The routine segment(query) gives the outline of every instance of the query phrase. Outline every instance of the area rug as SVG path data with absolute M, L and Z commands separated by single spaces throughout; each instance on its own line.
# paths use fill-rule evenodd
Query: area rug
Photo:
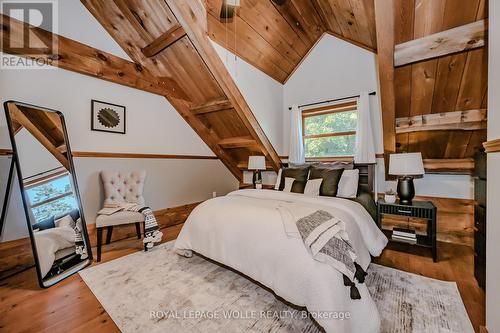
M 160 245 L 148 253 L 140 252 L 82 270 L 80 275 L 122 332 L 197 332 L 321 332 L 320 328 L 301 309 L 293 308 L 276 298 L 274 294 L 241 275 L 196 255 L 189 259 L 180 257 L 171 250 L 173 242 Z M 380 312 L 382 321 L 382 332 L 402 333 L 474 333 L 455 283 L 436 280 L 377 265 L 371 264 L 366 282 Z

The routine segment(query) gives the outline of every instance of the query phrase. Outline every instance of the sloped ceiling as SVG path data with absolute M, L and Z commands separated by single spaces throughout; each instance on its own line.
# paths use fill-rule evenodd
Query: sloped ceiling
M 215 41 L 261 70 L 279 82 L 284 83 L 323 34 L 327 32 L 361 47 L 374 51 L 376 46 L 374 7 L 373 0 L 286 0 L 281 6 L 270 0 L 242 0 L 234 18 L 228 22 L 220 22 L 219 16 L 223 0 L 206 0 L 208 15 L 208 34 Z
M 396 118 L 428 114 L 479 109 L 487 107 L 487 47 L 455 54 L 395 68 Z M 398 44 L 483 19 L 487 17 L 487 0 L 396 0 L 395 43 Z M 422 152 L 423 157 L 429 159 L 456 159 L 472 157 L 474 153 L 486 139 L 486 129 L 482 130 L 466 131 L 451 130 L 443 131 L 427 131 L 396 134 L 396 148 L 398 152 Z

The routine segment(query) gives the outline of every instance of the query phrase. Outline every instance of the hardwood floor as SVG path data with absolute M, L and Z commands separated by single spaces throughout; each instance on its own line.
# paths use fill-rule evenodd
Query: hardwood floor
M 0 332 L 119 332 L 118 328 L 77 273 L 60 283 L 48 289 L 39 289 L 34 270 L 31 269 L 0 282 Z M 473 250 L 466 246 L 443 243 L 439 243 L 439 259 L 438 263 L 433 263 L 429 253 L 425 252 L 404 252 L 396 251 L 395 245 L 391 245 L 375 262 L 406 271 L 443 280 L 456 281 L 475 330 L 479 333 L 479 326 L 485 323 L 484 293 L 478 286 L 473 276 Z M 142 243 L 136 239 L 132 238 L 112 243 L 103 247 L 103 253 L 102 262 L 106 262 L 142 249 Z M 162 229 L 165 236 L 165 241 L 175 239 L 182 226 L 178 225 L 173 227 Z

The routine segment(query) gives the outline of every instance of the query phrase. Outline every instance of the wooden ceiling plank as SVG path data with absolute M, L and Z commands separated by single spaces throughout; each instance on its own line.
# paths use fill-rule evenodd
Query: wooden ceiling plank
M 375 11 L 377 38 L 378 64 L 379 81 L 383 130 L 383 136 L 386 176 L 388 175 L 389 159 L 390 154 L 396 152 L 396 142 L 395 121 L 396 109 L 394 78 L 394 30 L 395 11 L 394 0 L 375 0 Z
M 164 96 L 166 92 L 166 87 L 147 70 L 141 66 L 113 55 L 67 38 L 27 24 L 2 14 L 2 23 L 5 27 L 2 34 L 3 39 L 2 48 L 3 52 L 17 55 L 25 58 L 27 54 L 19 54 L 18 50 L 9 48 L 9 45 L 16 43 L 14 39 L 22 36 L 21 32 L 26 28 L 44 40 L 55 39 L 58 45 L 57 54 L 44 56 L 48 63 L 56 67 L 101 79 L 122 85 Z
M 143 52 L 146 57 L 150 57 L 154 56 L 177 41 L 181 38 L 185 36 L 186 34 L 184 30 L 180 25 L 176 25 L 171 28 L 159 37 L 142 49 Z
M 257 146 L 257 143 L 252 137 L 246 136 L 242 137 L 233 137 L 227 138 L 220 140 L 218 144 L 223 148 L 241 148 Z
M 396 45 L 395 50 L 395 66 L 401 66 L 454 53 L 461 52 L 485 46 L 485 37 L 487 29 L 487 20 L 482 20 L 430 35 L 404 43 Z
M 328 0 L 312 0 L 313 5 L 320 17 L 324 23 L 324 25 L 327 29 L 329 31 L 342 36 L 349 37 L 343 32 L 341 27 L 338 21 L 335 13 L 333 9 Z
M 191 112 L 198 115 L 199 114 L 203 114 L 212 112 L 216 112 L 224 110 L 230 109 L 233 107 L 230 101 L 226 99 L 219 99 L 211 101 L 210 101 L 201 105 L 195 106 L 190 108 Z
M 271 77 L 279 82 L 283 82 L 287 76 L 293 69 L 295 65 L 287 59 L 283 58 L 270 44 L 238 16 L 234 16 L 232 24 L 222 24 L 214 15 L 208 14 L 208 25 L 209 35 L 212 40 L 261 70 Z M 237 40 L 235 43 L 228 42 Z M 235 33 L 235 26 L 237 30 Z M 236 32 L 238 36 L 236 39 Z
M 313 4 L 311 1 L 293 0 L 289 0 L 280 5 L 273 1 L 271 2 L 274 6 L 295 32 L 309 48 L 317 42 L 317 41 L 323 34 L 326 29 Z
M 272 4 L 271 1 L 251 0 L 246 0 L 244 4 L 239 9 L 237 15 L 248 24 L 283 56 L 290 59 L 294 63 L 298 63 L 307 52 L 309 48 L 309 44 L 305 44 L 289 25 L 288 23 Z
M 400 118 L 396 118 L 396 133 L 404 133 L 437 130 L 472 130 L 485 129 L 487 126 L 487 109 L 479 109 L 477 110 L 471 110 L 450 112 L 435 114 L 431 114 Z

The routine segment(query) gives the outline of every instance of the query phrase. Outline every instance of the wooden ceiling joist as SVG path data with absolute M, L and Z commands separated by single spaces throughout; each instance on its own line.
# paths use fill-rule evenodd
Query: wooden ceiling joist
M 67 158 L 64 154 L 60 152 L 54 144 L 53 139 L 47 135 L 46 131 L 42 130 L 39 125 L 34 123 L 31 119 L 26 116 L 23 111 L 18 108 L 14 103 L 9 103 L 9 111 L 12 119 L 16 122 L 20 124 L 40 142 L 59 162 L 63 165 L 66 170 L 70 170 L 69 162 Z
M 185 30 L 178 24 L 176 24 L 166 32 L 152 42 L 142 49 L 142 51 L 146 57 L 150 57 L 154 56 L 180 39 L 186 35 Z
M 257 143 L 253 138 L 249 137 L 232 137 L 230 138 L 226 138 L 219 141 L 219 145 L 224 148 L 239 148 L 252 147 L 257 145 Z
M 395 28 L 394 24 L 395 12 L 395 0 L 375 0 L 375 14 L 377 39 L 379 84 L 383 127 L 383 137 L 386 175 L 388 175 L 389 161 L 389 155 L 396 152 L 396 134 L 395 130 L 396 108 L 395 89 L 394 60 L 394 40 Z
M 472 174 L 474 167 L 474 160 L 471 158 L 466 158 L 462 159 L 423 159 L 424 167 L 426 173 L 445 173 L 468 174 Z
M 399 44 L 395 46 L 394 63 L 396 67 L 425 60 L 459 52 L 470 50 L 484 46 L 486 34 L 488 27 L 488 21 L 485 19 L 451 29 Z
M 2 51 L 6 53 L 13 54 L 22 57 L 29 57 L 21 51 L 23 50 L 11 47 L 11 45 L 22 45 L 22 39 L 24 35 L 24 31 L 29 31 L 30 35 L 35 36 L 43 43 L 47 43 L 53 39 L 57 45 L 57 54 L 50 54 L 40 55 L 39 57 L 45 59 L 48 64 L 67 70 L 90 76 L 145 91 L 160 95 L 164 95 L 168 92 L 166 86 L 141 66 L 108 53 L 70 39 L 33 26 L 2 14 Z
M 202 114 L 221 111 L 224 110 L 230 109 L 233 107 L 231 102 L 229 100 L 225 99 L 219 99 L 211 101 L 210 101 L 201 105 L 189 108 L 194 114 Z
M 485 109 L 476 110 L 458 111 L 435 114 L 417 115 L 419 116 L 396 118 L 396 134 L 424 131 L 449 130 L 479 130 L 487 128 L 487 110 Z

